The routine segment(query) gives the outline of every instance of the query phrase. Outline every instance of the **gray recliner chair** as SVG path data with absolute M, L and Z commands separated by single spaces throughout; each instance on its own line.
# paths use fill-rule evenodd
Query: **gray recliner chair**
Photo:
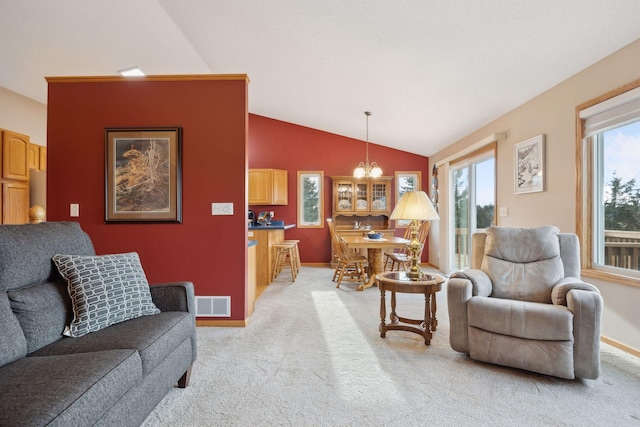
M 527 370 L 568 379 L 578 378 L 595 379 L 600 375 L 600 326 L 603 301 L 597 288 L 580 280 L 579 242 L 575 234 L 561 233 L 553 225 L 536 228 L 520 228 L 490 227 L 486 232 L 473 234 L 471 269 L 453 273 L 448 282 L 447 293 L 450 324 L 450 345 L 454 350 L 469 354 L 472 359 Z

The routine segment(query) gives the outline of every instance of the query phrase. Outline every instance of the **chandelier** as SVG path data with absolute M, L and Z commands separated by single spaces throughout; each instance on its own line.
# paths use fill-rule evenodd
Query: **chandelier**
M 370 177 L 375 178 L 382 176 L 382 171 L 380 167 L 374 162 L 369 163 L 368 146 L 368 125 L 369 117 L 372 113 L 368 111 L 363 112 L 366 116 L 366 162 L 360 162 L 358 167 L 354 171 L 354 178 L 366 178 Z

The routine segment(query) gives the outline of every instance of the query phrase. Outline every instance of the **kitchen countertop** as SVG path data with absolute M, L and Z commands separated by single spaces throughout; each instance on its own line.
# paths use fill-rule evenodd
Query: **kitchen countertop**
M 248 230 L 254 231 L 261 230 L 287 230 L 296 227 L 296 224 L 284 224 L 284 221 L 271 221 L 271 225 L 267 226 L 268 225 L 254 225 L 248 226 Z

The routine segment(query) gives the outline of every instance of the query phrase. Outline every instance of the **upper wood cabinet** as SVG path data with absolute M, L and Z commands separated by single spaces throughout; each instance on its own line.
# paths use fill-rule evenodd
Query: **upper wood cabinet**
M 367 178 L 360 178 L 333 176 L 333 214 L 334 218 L 338 215 L 354 215 L 358 216 L 367 215 L 382 215 L 389 216 L 391 212 L 391 177 Z
M 286 170 L 272 169 L 249 169 L 248 179 L 249 193 L 248 205 L 288 205 L 288 187 L 287 182 L 288 175 Z
M 2 178 L 23 181 L 29 181 L 28 155 L 30 143 L 28 136 L 6 130 L 2 130 Z
M 47 147 L 45 146 L 39 146 L 39 170 L 42 171 L 46 171 L 47 169 Z
M 39 163 L 40 159 L 39 146 L 35 144 L 30 143 L 28 149 L 27 158 L 28 168 L 31 170 L 39 170 Z
M 28 212 L 30 203 L 29 190 L 29 166 L 28 162 L 32 146 L 28 136 L 11 131 L 0 129 L 0 138 L 1 142 L 0 155 L 0 224 L 20 224 L 29 222 Z

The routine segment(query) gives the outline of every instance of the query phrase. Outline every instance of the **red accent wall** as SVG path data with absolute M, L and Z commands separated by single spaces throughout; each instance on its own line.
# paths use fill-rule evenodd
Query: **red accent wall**
M 98 254 L 138 251 L 150 284 L 177 281 L 193 281 L 197 295 L 231 296 L 231 320 L 245 319 L 244 305 L 246 282 L 247 237 L 246 232 L 247 186 L 247 81 L 245 76 L 219 80 L 210 75 L 211 79 L 145 79 L 131 80 L 49 79 L 48 120 L 48 147 L 47 216 L 49 221 L 64 221 L 77 220 L 92 239 Z M 110 127 L 155 127 L 179 125 L 183 129 L 182 152 L 182 224 L 104 223 L 105 199 L 105 152 L 104 129 Z M 211 202 L 233 202 L 236 216 L 211 216 Z M 71 202 L 80 204 L 80 218 L 72 218 L 68 215 Z
M 48 148 L 47 215 L 49 221 L 78 221 L 92 239 L 98 254 L 135 251 L 139 253 L 150 284 L 185 280 L 194 282 L 196 296 L 231 296 L 231 320 L 245 319 L 247 241 L 246 224 L 247 196 L 247 168 L 280 168 L 289 170 L 289 204 L 285 206 L 251 206 L 255 211 L 274 210 L 276 219 L 296 223 L 297 189 L 297 170 L 323 170 L 325 175 L 325 219 L 331 215 L 331 175 L 351 175 L 356 164 L 365 158 L 365 142 L 256 115 L 249 115 L 247 105 L 248 90 L 246 78 L 226 79 L 196 79 L 186 76 L 170 79 L 144 79 L 56 78 L 49 79 L 47 144 Z M 105 152 L 104 129 L 112 127 L 159 127 L 182 126 L 182 224 L 104 223 Z M 378 162 L 387 176 L 396 170 L 422 170 L 424 189 L 429 183 L 428 158 L 369 143 L 370 160 Z M 304 262 L 328 263 L 330 244 L 327 227 L 320 229 L 293 229 L 286 232 L 288 238 L 300 239 L 301 256 Z M 211 216 L 212 202 L 230 202 L 234 204 L 235 216 Z M 71 218 L 68 212 L 70 203 L 80 204 L 80 218 Z
M 324 218 L 330 218 L 332 209 L 332 175 L 350 176 L 359 162 L 366 159 L 366 142 L 261 116 L 249 114 L 249 140 L 248 151 L 250 168 L 271 168 L 288 170 L 288 206 L 248 206 L 258 214 L 261 211 L 273 211 L 276 220 L 283 220 L 287 223 L 297 223 L 297 171 L 324 171 Z M 422 189 L 429 190 L 430 175 L 427 157 L 414 154 L 374 144 L 369 142 L 369 161 L 375 161 L 381 167 L 385 176 L 394 176 L 394 171 L 422 171 Z M 323 228 L 296 228 L 285 231 L 285 238 L 300 239 L 300 255 L 303 263 L 328 263 L 330 259 L 330 238 L 327 226 Z M 392 182 L 392 199 L 395 204 L 395 178 Z M 423 251 L 423 261 L 428 262 L 428 251 Z M 404 229 L 399 229 L 396 234 L 402 236 Z

